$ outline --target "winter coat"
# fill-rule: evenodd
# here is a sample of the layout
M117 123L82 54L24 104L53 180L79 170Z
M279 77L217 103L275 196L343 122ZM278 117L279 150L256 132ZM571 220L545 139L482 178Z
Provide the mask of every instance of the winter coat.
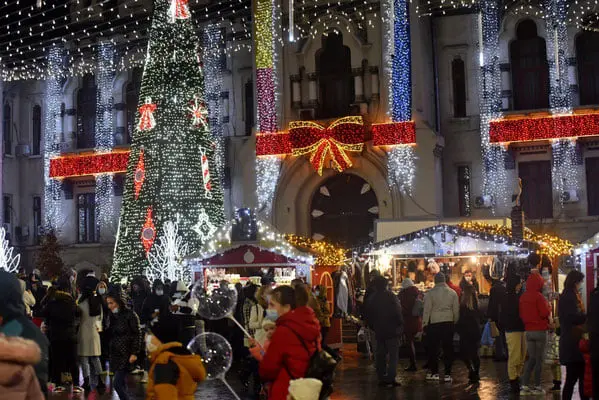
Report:
M46 295L47 293L47 288L42 284L44 283L40 282L39 281L37 289L32 289L31 291L35 299L35 304L33 307L32 311L33 317L39 317L39 315L43 307L42 306L42 301Z
M250 311L250 318L248 324L249 328L254 331L254 338L260 342L264 340L265 332L262 327L262 323L264 319L264 310L260 304L256 303L252 307ZM248 345L249 348L249 342Z
M44 396L40 388L40 384L36 376L33 366L40 362L41 356L40 350L36 343L30 340L14 337L10 338L0 337L0 400L44 400Z
M418 316L414 316L412 312L417 299L419 297L420 293L416 286L412 286L408 288L403 289L399 292L398 297L401 305L403 321L403 329L406 335L413 336L422 330L422 318Z
M158 310L160 315L169 314L170 312L170 298L165 294L159 297L156 293L152 293L146 297L141 310L140 321L142 325L149 325L153 319L152 315Z
M593 378L591 357L590 350L590 341L587 339L581 339L579 345L579 349L584 358L585 366L584 376L583 389L584 395L588 397L589 399L593 397Z
M36 299L35 298L31 292L27 290L26 286L26 282L22 280L19 280L20 287L22 291L23 295L23 301L25 306L26 314L26 315L30 316L32 308L34 307L36 303Z
M366 320L370 328L374 330L377 340L383 340L398 337L402 334L404 324L401 305L399 299L390 290L379 290L372 295L368 300L366 304Z
M586 316L579 307L575 290L564 290L559 298L558 307L558 314L560 325L559 350L559 359L561 364L565 365L569 363L583 362L584 360L579 348L580 337L575 337L573 330L576 327L584 324L586 320Z
M524 324L526 331L545 331L549 329L549 318L551 311L550 305L541 292L544 284L544 280L539 273L531 273L526 282L526 288L525 293L520 296L519 305L519 310L520 316Z
M318 310L319 308L319 313L315 313L320 324L322 328L330 328L331 324L331 311L326 296L325 288L321 286L319 295L315 298L317 305Z
M15 276L4 271L0 271L0 314L3 319L3 324L0 328L0 333L4 333L8 336L18 336L25 339L29 339L35 342L41 351L41 359L35 366L35 373L41 386L44 387L48 381L48 362L49 346L48 339L32 321L25 316L25 310L18 281ZM11 333L6 333L9 326Z
M450 322L457 323L459 316L459 305L458 296L456 292L448 287L445 283L437 283L434 288L433 288L427 292L424 298L424 303L423 326L424 327L430 324L446 322Z
M502 282L498 280L493 280L492 288L490 289L490 293L488 305L487 310L487 318L488 318L497 323L498 327L503 330L499 317L500 311L500 307L506 294L506 289Z
M459 335L462 342L469 342L473 345L480 342L481 336L480 322L481 314L477 305L474 309L470 309L462 305L459 310L459 319L456 325L456 330Z
M320 326L312 309L308 307L299 307L279 317L276 322L277 327L272 337L268 350L260 364L259 372L263 381L271 383L268 400L286 400L289 386L290 379L303 378L308 367L310 358L316 350L320 348ZM308 352L304 346L308 346Z
M141 335L139 319L136 313L129 309L119 309L118 313L112 314L109 331L111 336L109 348L110 367L112 371L127 369L130 367L129 358L132 355L138 355L141 350Z
M502 328L506 332L524 332L524 324L520 316L519 306L521 294L514 291L507 291L501 302L499 317L499 322Z
M192 354L180 343L174 342L163 344L154 352L149 355L151 364L148 375L148 380L146 400L170 400L174 399L183 400L193 400L198 384L206 379L206 371L202 363L200 356Z
M44 318L47 329L46 333L50 341L61 340L69 340L76 341L77 326L76 326L78 311L75 301L70 293L60 291L56 291L52 298L48 300L40 314Z
M87 299L78 305L80 313L80 324L78 332L78 356L82 357L97 356L101 356L101 344L99 332L102 327L102 321L103 315L102 310L98 316L90 316L89 304L89 300Z
M142 309L145 301L148 296L149 288L146 288L145 283L141 279L137 282L134 280L131 285L135 284L139 285L140 288L138 292L131 292L131 305L135 313L139 316L143 315Z

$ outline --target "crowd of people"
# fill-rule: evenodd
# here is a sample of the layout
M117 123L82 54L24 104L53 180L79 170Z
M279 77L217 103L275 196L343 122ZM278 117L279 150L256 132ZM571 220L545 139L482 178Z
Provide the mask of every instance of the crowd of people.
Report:
M571 400L577 382L580 399L599 398L599 287L593 290L587 314L582 297L583 274L576 270L570 271L566 277L562 294L555 293L551 282L552 268L548 258L534 253L528 257L528 267L523 269L511 264L504 279L492 279L486 314L479 307L479 288L470 271L466 271L459 285L452 284L447 276L437 268L434 278L434 287L425 294L420 293L409 278L404 278L399 294L395 295L390 289L388 279L375 274L365 295L363 316L371 332L372 343L375 347L375 364L381 386L400 386L397 378L398 352L401 338L407 349L409 364L405 372L417 371L414 341L420 335L427 355L426 380L452 383L452 365L456 356L454 352L454 334L459 335L459 352L457 357L463 361L468 371L469 384L476 385L480 379L480 367L481 339L487 336L491 337L495 350L495 361L506 362L512 392L523 396L544 394L542 375L543 365L549 365L553 378L551 391L561 391L563 400ZM566 375L562 388L561 367L565 365ZM442 355L444 371L439 375L439 361Z

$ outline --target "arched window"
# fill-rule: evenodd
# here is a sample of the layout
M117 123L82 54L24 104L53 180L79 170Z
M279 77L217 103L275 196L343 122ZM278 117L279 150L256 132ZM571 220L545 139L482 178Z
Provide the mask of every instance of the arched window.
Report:
M537 35L537 27L534 21L528 19L519 23L516 30L516 39L510 44L510 54L512 74L512 86L514 110L524 110L545 108L549 108L549 74L546 50L545 40Z
M88 75L83 76L81 89L79 89L77 97L77 148L83 149L86 148L93 148L95 145L95 133L96 111L96 93L97 89L95 83L94 75Z
M124 143L130 144L135 130L135 125L138 112L139 97L141 86L141 80L143 72L141 68L135 68L132 72L132 79L126 84L125 91L126 115L126 138L124 138Z
M32 112L32 140L31 155L40 155L41 151L41 107L38 105L34 105Z
M453 89L453 109L454 117L458 118L462 117L466 117L466 90L465 67L464 61L460 58L455 58L452 62L451 69Z
M350 112L350 106L353 101L354 95L354 87L351 69L351 53L349 47L343 45L343 37L341 33L333 32L322 36L322 48L315 54L316 62L316 71L318 76L319 88L319 101L318 118L327 118L347 116Z
M579 83L580 105L584 105L599 104L599 32L595 32L585 31L576 38L576 47Z
M5 103L3 111L3 140L4 154L11 155L12 153L12 133L11 129L12 125L12 119L11 106L7 103Z

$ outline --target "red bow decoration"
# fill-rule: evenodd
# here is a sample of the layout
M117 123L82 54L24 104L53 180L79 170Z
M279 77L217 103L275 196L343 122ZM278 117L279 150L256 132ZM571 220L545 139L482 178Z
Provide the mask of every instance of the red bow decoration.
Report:
M290 123L289 128L289 138L294 156L298 156L310 154L310 161L316 171L321 175L327 155L330 155L334 168L341 172L353 165L347 154L348 151L355 152L362 152L365 136L363 121L361 116L350 116L336 120L327 127L311 121L295 121Z

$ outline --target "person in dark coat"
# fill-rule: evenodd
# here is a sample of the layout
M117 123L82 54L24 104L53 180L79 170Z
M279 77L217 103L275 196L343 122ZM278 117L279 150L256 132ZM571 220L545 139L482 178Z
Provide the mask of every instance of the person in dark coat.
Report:
M142 316L142 308L147 296L151 293L146 277L138 276L132 279L131 286L131 305L135 313L140 317Z
M409 372L417 370L416 361L416 356L414 342L415 336L422 331L422 317L413 315L413 310L420 293L417 287L416 287L411 279L405 278L402 282L402 289L398 295L401 304L403 321L404 322L403 329L409 354L410 364L405 370Z
M526 341L524 325L519 313L519 306L522 284L521 277L514 272L507 277L506 293L501 302L499 316L499 321L502 327L505 332L508 352L508 375L512 392L515 393L520 393L520 379L523 370L526 353Z
M495 356L494 360L501 362L507 360L506 347L507 347L505 335L505 331L499 320L499 314L500 306L506 294L506 289L502 281L497 279L492 279L492 285L490 292L489 301L487 311L487 317L490 322L494 322L498 328L499 334L494 340L495 350Z
M464 288L460 302L459 318L456 326L456 330L460 338L460 354L469 372L469 384L475 384L479 382L480 378L480 360L479 355L481 334L480 323L481 316L478 306L478 299L474 286L469 285Z
M37 303L33 306L32 311L33 318L38 318L42 307L41 303L47 293L47 289L44 285L39 275L31 273L29 277L29 286L32 293ZM41 324L41 318L39 323Z
M368 325L375 333L377 344L375 359L377 372L380 386L400 386L396 379L396 373L398 361L399 345L399 339L402 333L403 321L402 309L399 299L388 288L388 280L383 277L377 277L374 282L375 288L375 292L369 298L366 303L366 321Z
M139 319L136 313L128 308L120 297L113 294L109 294L106 299L108 307L112 314L110 325L110 329L111 339L109 352L110 356L110 367L114 374L113 386L118 395L120 400L129 400L130 398L127 392L126 377L132 367L135 363L141 350L141 333Z
M558 306L558 313L560 324L559 357L561 364L566 366L566 379L563 387L562 398L565 400L571 400L575 384L578 380L579 393L582 400L587 399L584 395L584 358L579 348L579 344L583 331L583 325L586 320L585 310L580 291L584 278L584 274L576 270L571 270L567 276L564 285L564 289L559 299Z
M47 336L50 342L50 356L52 360L51 365L50 377L52 382L58 385L71 383L76 386L79 386L79 370L77 362L77 325L78 309L75 300L72 295L71 280L70 276L62 276L57 283L57 289L47 300L40 314L45 319L46 331ZM70 382L65 374L70 374L71 378Z
M157 279L153 282L152 291L145 299L141 308L141 315L139 315L142 327L149 327L153 319L162 314L166 314L170 313L170 299L166 294L164 285L162 281Z
M592 370L592 375L593 399L599 399L599 281L598 279L595 289L591 292L589 304L589 309L587 323L587 328L589 332L590 344L590 351Z
M0 269L0 333L9 336L13 336L31 340L37 343L41 351L41 357L39 362L33 366L42 391L46 394L47 390L49 353L49 343L47 338L40 330L25 314L25 308L18 279L13 275Z

